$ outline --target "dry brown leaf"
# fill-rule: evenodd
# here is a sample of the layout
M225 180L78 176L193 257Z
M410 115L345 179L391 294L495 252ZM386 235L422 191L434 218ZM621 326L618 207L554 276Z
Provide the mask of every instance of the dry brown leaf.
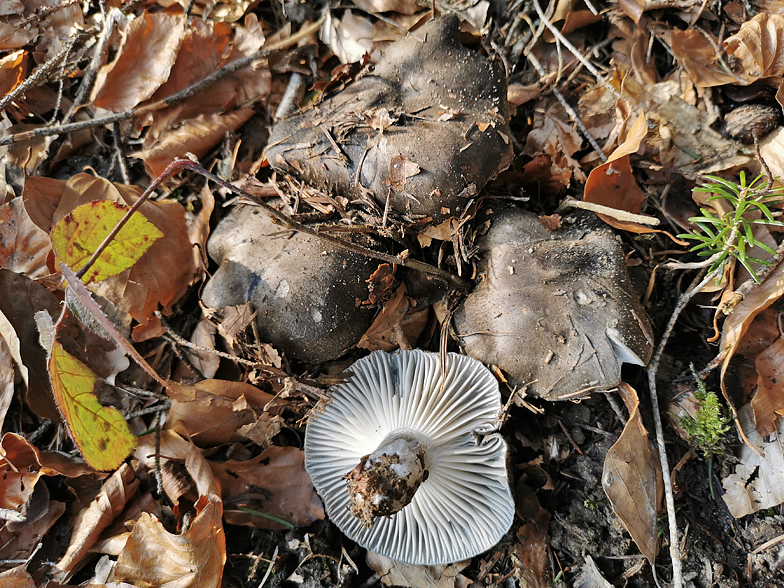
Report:
M737 464L734 472L722 480L725 491L723 498L734 518L739 518L766 508L774 507L784 502L784 420L779 420L776 432L766 441L754 428L751 406L747 404L738 411L738 422L746 433L749 442L755 449L745 444L740 445Z
M20 49L0 59L0 96L4 96L10 92L23 82L26 76L28 59L28 53Z
M671 47L674 57L679 60L689 75L692 82L699 87L703 88L735 83L737 78L724 70L718 65L719 57L715 48L718 44L715 39L711 42L707 37L708 33L703 30L690 29L683 31L674 28L670 31L671 39Z
M223 490L223 499L227 507L224 515L227 522L269 529L281 529L285 527L279 523L241 511L235 506L241 506L282 518L297 526L307 526L318 520L323 519L325 515L321 501L316 494L309 477L304 468L304 452L298 448L272 446L250 461L209 462L211 467Z
M28 214L33 222L48 234L52 229L54 222L54 214L66 186L67 181L39 176L26 176L22 196L23 201Z
M647 198L637 184L627 155L614 161L609 161L593 169L590 173L586 184L583 198L585 202L600 204L611 208L636 214L639 213ZM597 213L598 217L615 228L638 233L656 232L652 227L631 221L617 219L608 215Z
M391 187L398 192L404 192L407 179L420 173L420 167L415 163L407 159L401 155L396 155L390 159L387 183Z
M262 409L275 397L247 383L217 380L205 380L192 385L172 384L183 396L173 398L166 427L191 440L198 446L207 447L218 445L243 438L236 433L240 427L256 422L257 416L252 407Z
M4 588L36 588L36 585L32 577L26 572L27 565L18 565L18 566L9 570L0 573L0 585L4 586Z
M784 15L762 12L752 19L742 24L739 31L734 35L726 39L723 44L726 51L741 61L745 73L753 77L780 76L784 75Z
M59 305L56 297L45 287L22 275L6 269L0 269L0 314L6 318L19 341L19 350L21 362L27 369L28 375L26 400L35 414L60 423L60 414L54 403L48 374L46 353L38 342L38 335L34 315L37 311L55 308Z
M51 248L48 234L35 224L30 218L24 206L22 198L15 198L0 207L0 267L9 269L17 273L23 274L31 278L36 278L51 273L46 264Z
M207 462L197 447L171 431L162 431L160 448L162 468L173 460L176 464L184 462L186 472L194 483L199 497L194 506L196 515L188 529L180 534L169 533L156 517L144 512L135 525L123 550L120 554L114 572L116 581L122 581L141 586L157 586L163 588L218 588L221 584L222 572L226 557L226 544L222 521L223 509L218 486ZM140 463L151 471L156 467L156 443L153 434L141 438L135 454Z
M591 171L585 186L584 201L604 205L618 210L638 214L647 199L634 178L629 158L631 154L636 153L647 135L648 129L643 112L628 131L626 139L608 158L606 162ZM615 228L638 233L658 232L658 230L643 224L619 219L597 212L598 217Z
M639 402L636 391L623 381L619 386L619 392L624 400L630 415L627 423L620 437L610 449L605 459L602 484L615 512L619 517L642 553L652 564L655 559L659 548L657 530L658 513L663 494L663 483L658 456L650 441L639 411Z
M444 564L429 566L423 566L408 564L390 559L382 555L367 551L367 564L376 571L385 586L402 586L414 588L457 588L464 584L459 580L465 577L459 572L469 565L470 560L449 564Z
M209 261L207 257L207 242L210 232L210 219L215 206L215 199L206 181L200 193L201 208L196 216L186 208L186 222L188 229L189 240L193 246L192 250L193 254L195 267L199 269L195 280L203 279L206 276L207 268Z
M428 308L418 308L415 300L407 295L407 289L405 283L401 283L392 299L385 302L381 311L357 344L357 347L373 351L378 350L391 351L397 349L412 349L427 323L428 315Z
M770 306L784 294L784 264L778 264L763 281L761 285L751 291L734 309L724 322L720 344L720 353L722 360L720 375L721 389L730 406L734 408L729 399L725 381L725 375L730 362L736 351L745 333L756 316Z
M128 25L114 60L100 69L91 95L94 106L115 112L123 112L131 109L154 94L157 89L167 80L178 53L185 33L186 17L181 14L158 13L152 14L145 11Z
M202 376L206 378L212 378L219 368L221 359L219 355L195 349L189 351L190 359L194 367L198 369ZM207 349L215 349L215 336L217 333L217 328L213 322L206 318L202 318L196 325L190 338L191 342Z
M8 51L22 48L35 38L38 33L37 27L28 26L27 28L21 29L5 22L0 22L0 51Z
M532 129L526 137L525 154L534 157L544 154L548 156L551 164L550 176L564 186L568 186L573 175L579 181L585 181L585 176L578 162L572 157L582 145L582 139L575 129L560 120L551 112L542 113L538 108L534 115L534 124Z
M329 12L320 32L320 38L333 52L342 63L353 63L361 60L364 55L372 50L373 23L368 19L354 14L352 10L346 10L340 19L335 18Z
M136 492L140 483L133 471L125 462L120 468L105 481L100 491L88 507L79 512L73 523L73 529L67 551L57 564L54 573L55 581L65 582L70 578L75 566L79 564L98 539L101 533L119 516L128 501Z
M143 150L132 155L144 161L148 174L153 178L158 177L175 158L185 157L188 153L192 153L198 158L204 157L228 132L233 132L253 116L253 109L243 109L224 114L201 115L195 118L186 120L176 128L163 134L161 139Z
M65 503L48 499L48 491L45 491L43 507L31 520L19 523L8 521L0 528L0 543L3 547L3 558L10 559L27 560L36 550L42 539L63 514L66 509ZM40 486L45 489L45 484ZM5 588L5 584L0 584Z
M22 437L12 433L5 433L0 444L0 508L21 512L34 490L37 482L42 475L53 475L57 473L41 466L39 450Z
M756 430L760 435L765 436L771 435L776 429L776 423L784 414L784 338L779 337L773 344L757 356L755 363L755 367L758 374L757 391L751 402Z
M387 298L395 282L394 269L389 263L379 265L377 270L367 279L369 295L367 300L362 304L376 304L379 300Z
M784 177L784 127L779 127L766 136L760 143L760 148L761 156L768 165L774 177Z

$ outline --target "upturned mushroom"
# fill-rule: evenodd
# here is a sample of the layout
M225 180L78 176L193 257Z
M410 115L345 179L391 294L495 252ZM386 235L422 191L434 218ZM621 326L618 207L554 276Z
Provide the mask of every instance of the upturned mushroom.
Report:
M474 556L493 547L510 528L515 510L506 472L506 443L496 431L501 401L497 382L489 370L471 357L448 353L444 378L438 354L415 350L390 353L377 351L351 365L352 377L333 389L330 404L308 424L305 440L305 466L325 504L328 516L347 536L373 552L411 564L431 565L450 563Z

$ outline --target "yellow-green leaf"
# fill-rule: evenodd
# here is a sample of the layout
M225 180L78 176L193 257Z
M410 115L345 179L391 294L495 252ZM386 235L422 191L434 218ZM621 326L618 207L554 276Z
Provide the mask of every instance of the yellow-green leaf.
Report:
M101 405L93 392L98 377L90 368L67 352L58 342L54 342L49 359L48 367L55 399L73 441L77 445L88 464L99 471L108 471L117 469L136 446L137 440L129 428L122 414L115 407Z
M110 201L105 200L87 203L76 208L68 215L59 220L52 230L50 236L52 246L58 261L66 264L77 272L83 267L107 236L128 211L129 207ZM140 213L136 212L123 227L84 276L85 283L98 282L121 273L134 265L156 240L165 235Z

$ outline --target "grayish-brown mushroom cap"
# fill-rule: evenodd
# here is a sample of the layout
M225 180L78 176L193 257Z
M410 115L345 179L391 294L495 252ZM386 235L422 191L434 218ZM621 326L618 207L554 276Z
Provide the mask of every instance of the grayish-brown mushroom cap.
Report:
M450 563L474 556L493 547L512 525L514 507L506 472L506 442L495 431L502 406L497 382L489 370L472 358L451 353L447 355L446 374L443 387L438 354L415 350L390 353L378 351L354 363L349 369L353 376L333 389L331 402L320 415L308 424L305 441L305 466L325 504L328 516L346 535L371 551L405 563L428 565ZM345 477L365 458L390 440L401 435L416 438L426 446L425 467L427 474L410 503L391 517L379 517L369 529L350 513L350 499Z
M647 364L653 349L648 319L629 278L623 252L612 231L591 214L565 220L561 228L549 232L541 225L537 216L507 204L493 204L487 215L492 224L486 234L477 240L480 258L477 268L482 281L454 314L455 330L463 341L465 352L487 364L496 365L505 372L511 385L526 389L527 394L551 400L569 398L616 386L621 380L621 363Z

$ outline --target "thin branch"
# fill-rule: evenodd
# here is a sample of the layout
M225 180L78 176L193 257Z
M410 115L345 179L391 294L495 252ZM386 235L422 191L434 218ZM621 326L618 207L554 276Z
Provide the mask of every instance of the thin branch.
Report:
M571 42L567 40L564 36L550 21L543 12L539 4L538 0L533 0L532 3L542 23L549 29L559 42L563 44L591 73L596 79L600 83L617 99L623 99L627 99L607 81L599 70L586 58L582 54ZM636 111L636 107L629 101L631 108Z
M609 216L621 221L632 222L652 226L656 226L660 224L659 218L636 214L595 203L568 199L563 202L559 208L572 207L588 210Z
M76 45L84 41L91 36L92 30L80 31L63 49L61 49L57 54L40 66L22 83L0 99L0 111L2 111L14 100L43 81L73 49ZM3 145L15 142L11 140L15 135L11 135L13 136L0 138Z
M64 116L60 124L66 124L71 121L78 107L84 103L90 91L97 76L98 71L101 65L102 56L108 51L108 44L112 34L119 11L110 11L105 16L103 23L103 29L94 50L93 56L89 65L83 77L76 95L71 106L68 111Z
M44 127L0 138L0 146L7 145L38 137L64 134L117 122L159 110L178 103L200 92L225 77L248 66L257 60L268 57L273 52L291 47L303 39L318 31L323 21L323 18L305 27L285 40L263 47L258 51L248 56L239 59L219 69L200 81L164 99L123 112L92 120L61 125L54 127ZM4 104L0 101L0 108Z

